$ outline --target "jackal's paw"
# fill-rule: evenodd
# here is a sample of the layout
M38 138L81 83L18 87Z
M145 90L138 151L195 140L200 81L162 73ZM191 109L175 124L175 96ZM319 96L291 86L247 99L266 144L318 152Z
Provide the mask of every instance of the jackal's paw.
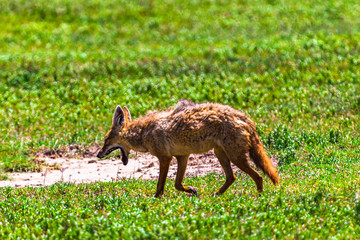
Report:
M156 198L160 198L163 194L163 192L156 192L154 196Z
M185 191L193 194L196 196L198 195L198 189L195 187L193 187L189 186L187 191Z
M222 195L222 193L216 192L213 194L213 197L216 197Z

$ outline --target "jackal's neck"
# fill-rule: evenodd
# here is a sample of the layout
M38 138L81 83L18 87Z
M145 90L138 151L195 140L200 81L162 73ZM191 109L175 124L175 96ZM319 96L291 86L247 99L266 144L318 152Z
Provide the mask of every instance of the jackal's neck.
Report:
M135 151L143 152L147 152L148 151L143 141L143 132L144 126L141 125L141 122L131 122L127 127L126 132L124 135L124 136L129 144L131 145L131 149L132 149Z

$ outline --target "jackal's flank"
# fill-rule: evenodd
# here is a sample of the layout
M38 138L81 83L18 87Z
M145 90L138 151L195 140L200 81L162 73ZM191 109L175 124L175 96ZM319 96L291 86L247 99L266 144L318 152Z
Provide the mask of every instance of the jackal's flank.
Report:
M122 161L126 165L128 161L128 155L131 150L142 152L149 152L158 158L160 163L160 173L155 196L159 196L163 193L166 179L172 157L175 156L178 162L178 166L175 184L175 188L181 191L197 194L198 190L194 187L182 185L189 155L193 153L203 153L213 149L226 175L226 181L216 194L222 194L236 180L230 162L234 164L251 177L255 182L259 192L263 191L263 177L249 165L249 156L254 162L272 181L275 185L280 181L277 172L265 151L257 133L254 122L242 112L234 109L229 106L213 103L196 104L188 100L180 100L177 106L164 111L154 112L132 121L129 109L117 106L112 121L112 129L106 134L104 144L97 156L103 158L116 149L120 149L122 154Z

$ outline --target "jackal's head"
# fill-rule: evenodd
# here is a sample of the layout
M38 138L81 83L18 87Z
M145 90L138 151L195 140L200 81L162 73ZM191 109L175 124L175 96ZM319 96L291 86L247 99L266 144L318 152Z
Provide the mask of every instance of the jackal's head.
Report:
M124 165L128 164L128 156L130 148L124 136L124 128L131 120L130 111L124 106L124 110L119 106L117 106L112 120L112 126L111 130L107 132L105 136L104 145L100 150L97 155L98 158L103 158L115 150L119 149L121 150L122 158L121 158Z

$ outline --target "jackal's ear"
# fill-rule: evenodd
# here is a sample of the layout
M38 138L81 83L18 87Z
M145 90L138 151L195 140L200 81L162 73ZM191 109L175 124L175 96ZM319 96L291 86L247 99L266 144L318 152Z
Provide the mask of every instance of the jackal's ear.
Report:
M116 108L112 121L113 128L114 127L120 127L124 125L125 121L125 115L123 109L118 105Z
M123 108L125 116L125 118L126 122L130 122L131 121L131 117L129 109L125 106Z

